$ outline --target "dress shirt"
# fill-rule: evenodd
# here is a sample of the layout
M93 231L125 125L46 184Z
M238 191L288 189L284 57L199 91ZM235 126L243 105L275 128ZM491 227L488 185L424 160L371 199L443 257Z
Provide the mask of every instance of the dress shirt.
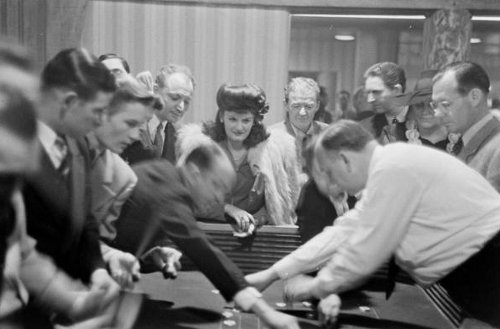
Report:
M161 133L162 141L165 142L165 128L168 122L167 120L163 121L160 121L158 117L154 114L153 116L150 120L147 125L148 131L151 138L151 141L153 144L156 136L158 125L162 125Z
M56 141L58 137L55 131L46 124L38 120L38 127L37 134L42 146L48 155L51 161L54 166L54 168L58 169L63 161L67 154L63 154L60 148L56 146Z
M393 123L393 119L396 119L399 123L407 121L406 120L407 113L408 111L408 107L404 107L403 109L397 116L391 115L387 113L385 114L386 116L387 121L389 124Z
M411 275L417 283L427 286L439 280L481 249L484 244L500 230L500 196L488 182L478 173L446 153L422 146L398 143L388 145L376 147L369 166L368 179L362 198L355 208L344 215L345 219L337 221L341 223L350 218L358 218L358 224L345 242L339 245L330 261L318 274L311 287L311 293L317 297L323 297L333 292L340 292L351 288L373 272L394 253L397 264ZM337 234L335 230L331 229L322 234ZM318 239L314 238L310 242L311 246ZM321 241L327 241L324 235Z
M489 113L473 125L462 135L463 145L467 145L476 134L492 119L493 119L493 115Z

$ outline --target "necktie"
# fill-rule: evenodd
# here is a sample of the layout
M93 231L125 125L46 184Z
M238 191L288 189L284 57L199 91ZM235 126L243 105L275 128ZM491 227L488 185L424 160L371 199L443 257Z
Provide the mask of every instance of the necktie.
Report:
M168 122L165 127L165 138L161 155L164 158L168 160L172 163L175 163L175 139L176 139L174 126L169 122Z
M164 145L164 142L162 136L163 126L161 122L157 127L153 144L154 144L154 148L155 156L157 157L161 157Z
M57 171L66 177L69 171L69 170L68 147L63 137L62 136L58 136L54 142L54 146L57 150L59 154L58 155L60 162L59 161L59 166L57 167Z
M458 155L463 147L464 146L463 141L464 140L460 137L456 143L454 145L452 149L452 153L455 155Z
M395 256L392 256L389 261L388 266L387 279L385 289L386 300L389 299L393 292L395 287L396 282L396 278L399 271L399 268L395 261Z

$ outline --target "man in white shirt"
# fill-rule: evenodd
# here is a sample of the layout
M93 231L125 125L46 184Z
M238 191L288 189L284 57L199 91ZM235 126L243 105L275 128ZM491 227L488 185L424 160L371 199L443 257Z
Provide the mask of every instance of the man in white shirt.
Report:
M451 148L459 158L482 174L496 189L500 192L500 123L490 112L487 101L490 87L490 83L487 73L479 65L469 62L458 62L449 65L442 69L433 79L433 85L432 104L437 116L441 118L442 123L450 132L461 136Z
M176 130L176 126L189 108L193 94L195 84L194 79L189 68L185 66L174 64L168 64L160 69L157 75L154 88L154 92L161 97L164 107L156 112L141 133L141 140L134 143L125 149L121 156L131 164L145 160L155 158L164 158L175 164L176 157L175 154Z
M315 147L315 155L321 169L327 176L329 182L352 194L364 190L362 199L353 210L347 212L339 222L355 220L359 222L347 239L340 244L329 262L315 278L297 277L288 284L286 294L290 299L322 298L356 287L393 254L397 262L419 285L428 286L438 281L446 288L453 300L465 310L469 316L494 326L500 326L500 315L498 311L500 303L500 196L490 184L478 173L446 153L417 145L395 143L381 147L367 131L353 121L340 121L327 129L320 137Z

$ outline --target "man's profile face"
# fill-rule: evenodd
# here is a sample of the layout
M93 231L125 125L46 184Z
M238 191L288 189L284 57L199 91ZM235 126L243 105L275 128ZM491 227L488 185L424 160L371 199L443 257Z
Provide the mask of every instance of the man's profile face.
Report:
M165 82L165 87L157 89L157 93L162 97L164 105L163 109L156 114L161 121L167 120L172 123L178 122L184 115L189 108L193 94L194 86L188 76L181 72L177 72L168 76Z
M396 106L394 101L394 97L401 93L397 88L392 89L385 85L385 84L381 77L375 76L368 76L365 81L365 90L366 98L367 102L371 105L372 109L375 113L391 113Z
M109 59L103 60L102 62L115 78L116 81L118 82L127 78L128 74L125 69L122 62L119 58L111 58Z
M434 83L433 88L432 100L435 108L435 115L440 118L443 126L445 126L450 133L464 133L472 124L474 122L472 106L466 94L464 97L458 91L458 84L454 72L448 71L438 80Z
M91 131L102 125L104 118L107 114L108 107L113 96L113 93L102 92L100 91L96 93L95 98L88 100L84 100L77 96L68 106L62 118L65 132L74 138L82 137Z
M329 194L336 192L336 194L344 191L351 195L354 195L363 189L366 182L363 182L362 173L358 170L359 166L351 161L354 160L348 155L349 158L342 156L339 152L327 151L322 147L318 147L316 158L318 162L320 170L325 173L326 178L327 178ZM346 162L350 160L350 164ZM345 153L352 153L350 152L342 152ZM333 194L332 197L336 197Z
M103 125L97 128L95 132L96 136L100 143L113 152L119 154L129 145L135 141L140 139L140 129L149 117L152 110L151 108L138 102L127 102L116 105L120 106L120 110L112 115L108 116Z
M305 132L309 129L313 121L315 113L317 112L319 105L316 93L312 89L298 88L289 92L287 105L289 118L290 122L295 128Z

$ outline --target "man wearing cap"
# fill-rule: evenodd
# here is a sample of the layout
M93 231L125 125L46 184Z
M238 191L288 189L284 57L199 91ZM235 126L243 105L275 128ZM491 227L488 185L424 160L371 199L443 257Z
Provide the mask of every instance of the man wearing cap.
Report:
M367 101L372 107L374 115L361 121L361 124L373 134L381 144L385 144L397 141L406 141L406 121L407 107L404 101L404 94L406 86L406 79L404 70L399 65L389 62L382 62L372 66L364 73L365 83L365 90Z
M409 107L408 114L408 119L406 135L409 143L425 145L437 148L445 151L448 144L448 136L447 129L441 124L440 119L435 116L430 104L432 99L432 78L437 71L435 70L428 70L421 73L420 77L415 86L414 92L408 95L408 102Z
M496 190L500 192L500 122L490 113L487 102L490 85L489 77L482 67L472 62L456 62L445 67L434 77L433 82L432 104L436 114L450 133L460 134L462 136L450 141L449 150L460 159L479 172L494 186Z

